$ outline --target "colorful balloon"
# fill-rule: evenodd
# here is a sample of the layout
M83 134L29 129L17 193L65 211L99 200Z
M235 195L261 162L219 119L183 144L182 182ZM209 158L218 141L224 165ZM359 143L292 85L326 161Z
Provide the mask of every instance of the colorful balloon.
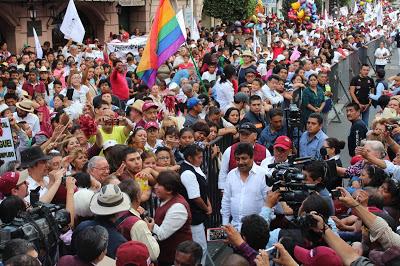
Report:
M303 18L305 14L304 10L299 10L301 11L297 12L297 18L302 19Z
M364 6L365 2L361 1L359 3L360 6Z
M295 2L291 4L291 7L295 10L297 11L300 7L300 2Z

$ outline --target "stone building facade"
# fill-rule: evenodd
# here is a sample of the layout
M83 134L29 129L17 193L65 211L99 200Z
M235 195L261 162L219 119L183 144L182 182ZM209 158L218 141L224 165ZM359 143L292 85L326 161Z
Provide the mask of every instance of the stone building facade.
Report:
M63 45L66 41L59 29L69 1L65 0L0 0L0 41L6 41L10 51L19 53L25 45L34 46L34 39L32 33L32 24L38 33L41 43L48 41L54 46ZM124 27L128 32L132 32L137 28L144 33L149 32L153 18L160 0L75 0L75 4L82 22L85 26L86 34L85 38L97 38L102 42L107 41L111 33L118 33L120 26ZM202 0L193 0L194 17L198 20L201 18L202 10ZM189 0L170 0L177 10L190 6L192 2ZM36 18L32 19L30 9L35 9Z

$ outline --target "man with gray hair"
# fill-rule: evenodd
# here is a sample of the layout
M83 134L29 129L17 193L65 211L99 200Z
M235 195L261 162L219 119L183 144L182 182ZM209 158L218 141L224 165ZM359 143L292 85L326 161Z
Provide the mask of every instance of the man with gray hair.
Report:
M88 165L88 173L89 173L91 177L92 187L96 187L101 188L97 186L99 185L93 185L97 183L103 184L106 180L108 176L110 171L108 162L107 161L104 157L98 156L94 156L89 160Z

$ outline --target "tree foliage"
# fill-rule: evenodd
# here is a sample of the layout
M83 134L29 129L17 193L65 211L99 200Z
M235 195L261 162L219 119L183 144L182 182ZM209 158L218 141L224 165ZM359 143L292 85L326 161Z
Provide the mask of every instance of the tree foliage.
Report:
M226 22L233 22L233 21L245 19L249 17L253 14L255 7L257 3L257 0L204 0L203 6L203 10L206 15L216 18L220 19Z

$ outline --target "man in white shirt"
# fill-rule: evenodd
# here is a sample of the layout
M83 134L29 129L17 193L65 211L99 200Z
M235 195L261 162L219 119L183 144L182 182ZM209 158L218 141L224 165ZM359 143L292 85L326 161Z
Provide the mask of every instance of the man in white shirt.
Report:
M13 117L14 117L17 123L24 121L31 127L32 131L32 135L35 136L40 130L40 125L39 118L34 114L33 113L34 109L33 106L33 102L30 100L26 99L22 101L17 103L16 104L16 112L13 113Z
M208 67L208 71L205 71L202 75L202 80L208 80L209 82L216 81L217 77L216 68L216 63L210 63L210 65Z
M206 175L203 172L200 167L203 160L203 151L197 144L191 144L185 148L184 153L185 160L181 165L180 171L181 175L181 181L185 189L182 191L183 195L189 204L191 209L192 219L191 228L193 240L201 245L203 252L202 261L202 265L205 265L207 250L207 243L205 233L204 221L206 220L208 215L211 215L212 211L212 207L208 195L208 188Z
M266 158L271 157L269 150L264 146L260 144L256 143L257 137L257 129L254 124L248 122L241 124L238 130L239 134L239 143L249 143L253 147L253 151L254 155L253 160L255 164L260 165L262 161ZM220 170L218 178L218 187L220 190L224 190L226 180L229 173L232 170L237 167L237 162L234 157L234 153L237 148L238 144L236 143L226 149L222 155L221 164Z
M234 227L240 231L242 218L248 215L260 213L264 203L268 189L265 178L265 170L253 162L253 147L247 143L239 143L237 148L235 151L235 157L238 167L229 172L225 183L224 192L221 204L222 224L224 225L231 223ZM230 217L232 217L232 221L230 221Z
M279 80L280 80L279 76L275 75L271 75L268 79L267 84L265 84L262 88L263 95L262 100L268 99L272 105L276 105L282 103L284 100L283 96L276 91L276 89L279 84Z

